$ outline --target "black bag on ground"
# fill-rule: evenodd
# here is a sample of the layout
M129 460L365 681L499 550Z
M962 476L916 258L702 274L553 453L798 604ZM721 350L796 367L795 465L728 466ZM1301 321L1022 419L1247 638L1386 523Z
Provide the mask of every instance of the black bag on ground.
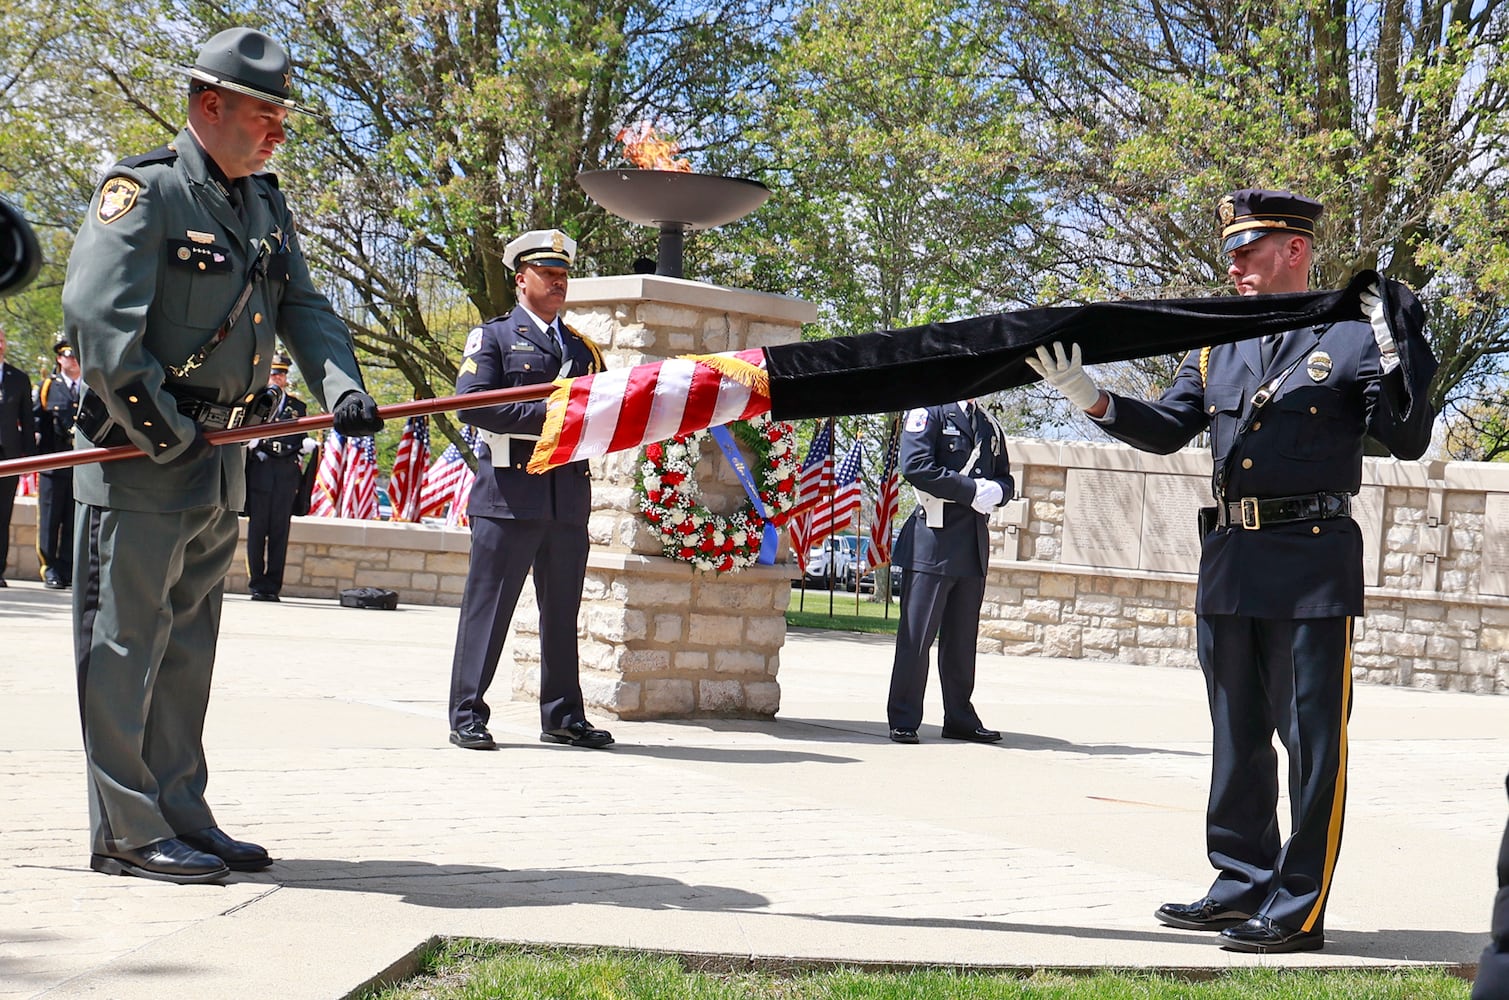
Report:
M398 595L396 591L371 587L359 587L340 591L340 605L344 607L395 610L398 603Z

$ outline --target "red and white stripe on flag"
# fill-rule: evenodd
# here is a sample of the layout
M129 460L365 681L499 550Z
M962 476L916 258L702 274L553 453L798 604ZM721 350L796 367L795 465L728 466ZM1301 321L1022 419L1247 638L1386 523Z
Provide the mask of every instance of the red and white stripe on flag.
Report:
M376 497L377 459L374 438L368 436L357 438L347 438L345 450L344 489L341 497L340 516L355 519L376 519L378 510Z
M808 531L808 545L817 544L825 538L849 525L860 506L863 489L860 467L862 455L861 441L856 440L839 466L837 472L838 483L831 499L819 500L811 511L812 522Z
M892 419L885 461L875 507L875 519L871 526L869 541L869 566L876 567L889 563L892 553L894 532L892 521L899 508L899 477L898 462L899 438L899 417Z
M323 517L340 517L340 507L346 457L344 437L332 429L326 436L321 446L320 463L311 499L310 516Z
M673 359L560 380L548 401L545 426L529 465L529 472L540 473L566 464L640 446L754 416L769 410L769 386L761 349Z
M427 416L421 415L407 419L396 453L388 487L394 521L417 522L420 518L420 498L430 456L430 441Z

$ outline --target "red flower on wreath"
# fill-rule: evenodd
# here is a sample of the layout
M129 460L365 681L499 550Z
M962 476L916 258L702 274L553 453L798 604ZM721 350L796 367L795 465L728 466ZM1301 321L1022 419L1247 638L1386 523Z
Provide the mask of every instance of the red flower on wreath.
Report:
M792 426L763 415L732 427L747 456L751 449L755 454L747 463L766 514L763 518L749 499L732 515L715 514L706 508L694 474L708 432L702 431L647 446L639 470L637 490L641 515L662 543L663 554L707 571L731 572L753 564L758 558L765 524L779 524L794 506L797 463Z

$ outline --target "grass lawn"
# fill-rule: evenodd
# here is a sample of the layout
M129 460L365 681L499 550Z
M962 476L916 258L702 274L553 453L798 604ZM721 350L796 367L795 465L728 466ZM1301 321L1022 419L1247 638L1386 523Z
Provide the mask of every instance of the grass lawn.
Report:
M841 590L831 591L831 615L830 613L830 591L808 588L804 600L802 589L793 585L786 619L789 626L890 634L895 634L900 610L899 604L893 601L887 611L885 604L875 600L872 594L856 594Z
M1467 1000L1468 983L1434 970L1317 972L1268 968L1236 971L1197 981L1147 973L1110 972L1078 976L1042 970L1025 976L938 969L874 972L840 968L785 973L693 967L672 957L607 950L568 952L463 940L442 942L424 957L419 974L400 986L359 994L365 1000L647 1000L983 1000Z

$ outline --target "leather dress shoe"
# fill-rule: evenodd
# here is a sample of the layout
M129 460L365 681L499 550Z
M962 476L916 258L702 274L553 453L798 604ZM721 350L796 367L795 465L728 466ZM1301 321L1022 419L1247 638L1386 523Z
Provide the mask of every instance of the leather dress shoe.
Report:
M1210 897L1205 897L1188 904L1165 903L1155 911L1155 917L1166 925L1183 929L1207 931L1220 931L1240 925L1250 918L1250 914L1229 907Z
M272 864L272 860L263 847L253 843L234 840L217 827L210 827L191 833L180 833L177 838L195 850L218 857L232 870L246 872L262 870Z
M449 738L450 742L460 748L478 750L496 750L497 746L493 738L483 725L472 723L450 733Z
M168 838L141 847L91 855L90 866L94 871L115 875L127 875L180 884L193 884L217 881L229 875L229 868L219 857L194 849L178 838Z
M280 602L280 598L277 594L269 592L261 592L253 591L250 595L251 601L266 602Z
M544 731L540 735L541 741L594 749L605 747L614 743L614 739L608 731L595 728L585 721L579 721L562 728Z
M909 728L891 728L889 731L889 739L893 742L904 744L916 744L920 743L920 739L916 730Z
M52 570L47 570L44 576L44 586L48 589L58 590L59 589L66 589L69 585L58 573Z
M981 727L977 727L970 729L959 729L944 727L942 733L943 738L985 743L1001 741L1002 736L1001 732Z
M1292 929L1275 922L1268 917L1260 914L1238 925L1223 930L1220 935L1221 946L1227 950L1265 954L1318 950L1324 948L1324 936L1322 931L1304 931Z

